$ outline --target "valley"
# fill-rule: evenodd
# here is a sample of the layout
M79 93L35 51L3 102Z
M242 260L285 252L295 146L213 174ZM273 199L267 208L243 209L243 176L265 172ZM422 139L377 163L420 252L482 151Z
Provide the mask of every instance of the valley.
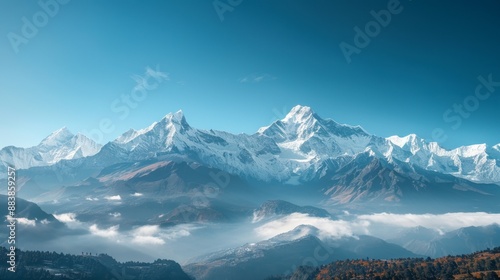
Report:
M329 119L323 119L306 106L296 106L283 118L251 135L196 129L188 124L182 112L171 113L144 129L129 131L101 147L82 135L75 136L65 129L56 131L34 148L5 147L0 152L3 166L18 165L18 206L16 219L18 226L18 247L22 250L56 251L76 255L86 252L114 256L118 262L153 262L158 259L171 259L179 263L187 274L199 280L228 279L262 279L270 276L291 274L302 265L317 267L338 261L361 259L440 258L449 255L469 254L500 245L500 169L499 146L472 145L449 150L414 136L383 138L371 135L358 126L343 125ZM7 248L7 237L2 230L0 234L1 245ZM3 194L0 211L7 210Z

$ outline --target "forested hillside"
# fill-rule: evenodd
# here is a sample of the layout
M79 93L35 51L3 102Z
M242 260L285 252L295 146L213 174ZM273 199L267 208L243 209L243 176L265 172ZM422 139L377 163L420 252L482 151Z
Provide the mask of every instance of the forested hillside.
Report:
M134 262L119 263L111 257L105 254L95 255L84 253L81 255L72 255L53 252L31 251L24 251L16 250L16 255L18 258L16 271L12 272L8 270L8 251L4 247L0 247L0 279L20 279L41 280L64 279L94 279L98 280L115 279L141 279L154 280L158 279L187 280L192 280L182 269L179 264L171 260L157 260L152 263Z
M489 280L500 279L500 246L491 250L486 250L472 254L456 256L450 256L434 259L413 258L384 260L351 260L337 261L317 268L307 267L299 267L292 275L282 276L274 276L267 279L269 280L329 280L372 279L379 280L406 279L410 280L417 279L455 279L459 280L472 279L485 279Z

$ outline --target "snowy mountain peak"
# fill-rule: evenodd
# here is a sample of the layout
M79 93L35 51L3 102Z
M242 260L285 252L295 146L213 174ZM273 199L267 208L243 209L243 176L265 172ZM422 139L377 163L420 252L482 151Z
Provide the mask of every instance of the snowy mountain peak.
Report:
M361 126L353 126L345 124L340 124L331 119L323 119L310 108L311 107L298 105L291 109L291 111L287 114L285 118L279 121L284 129L285 129L289 132L292 131L303 137L307 138L313 134L321 136L335 135L342 137L349 137L353 135L368 136L368 134ZM258 132L263 132L266 128L261 128Z
M14 165L20 169L24 169L36 166L45 166L54 164L62 160L70 160L94 155L99 152L102 146L96 143L84 135L79 133L76 135L72 134L65 126L59 130L55 131L41 141L39 145L28 148L6 147L0 150L0 161L4 166L7 162Z
M267 181L279 180L288 184L298 184L316 176L317 172L342 165L362 154L387 160L391 163L406 163L428 170L467 179L476 182L500 183L500 144L489 147L483 144L461 147L451 150L444 149L435 142L428 142L414 134L384 138L369 134L360 127L337 123L333 120L320 118L310 107L298 105L292 108L286 117L262 128L254 135L241 134L237 135L220 131L208 131L191 128L187 122L182 111L168 114L159 121L139 130L130 129L105 148L98 156L102 156L103 160L115 163L169 156L192 159L227 172ZM0 160L4 163L13 163L19 168L49 165L64 159L74 159L93 155L99 152L102 147L81 134L74 135L66 128L61 128L45 138L40 145L27 149L8 147L0 150Z
M346 155L353 155L362 152L371 141L373 137L367 133L360 127L340 124L330 119L323 119L314 112L310 107L298 105L292 108L285 118L277 121L269 126L260 128L257 134L266 136L274 140L284 154L289 155L289 161L297 164L296 170L300 170L308 167L307 163L316 162L326 159Z
M319 237L320 235L320 230L316 227L315 226L302 224L296 227L290 231L280 234L272 238L273 241L290 241L295 240L306 237L307 236L312 236Z
M387 138L392 144L406 151L408 151L414 154L421 150L431 150L434 152L441 150L441 148L434 142L428 143L423 139L419 137L415 134L410 134L404 137L396 136L392 136Z
M298 106L293 107L290 112L286 115L282 122L295 122L293 123L303 122L309 119L314 116L315 113L314 113L310 107L306 106L296 105Z
M180 128L187 129L185 130L190 129L190 127L185 118L184 114L182 110L178 110L177 112L168 114L163 118L161 122L168 123L175 125L180 125Z
M310 107L298 105L291 109L291 111L281 120L279 120L268 126L260 128L258 131L259 134L262 134L272 138L277 142L301 140L310 138L316 133L320 131L323 134L327 134L324 128L319 123L320 118L312 111Z
M138 136L138 131L137 131L133 129L129 129L129 130L118 137L115 141L115 142L120 143L126 143Z
M74 159L93 155L100 151L102 146L96 143L81 133L73 134L65 127L64 127L54 132L47 137L36 147L37 149L36 153L40 155L44 162L50 165L64 159Z
M387 138L391 143L401 148L402 148L408 145L415 145L419 142L421 142L424 140L420 138L415 134L409 134L409 135L402 137L395 135L396 136L391 136Z
M268 126L260 128L258 132L262 134L269 129L276 130L276 125L281 130L287 130L285 132L297 132L296 130L300 127L304 128L307 127L314 126L321 118L312 111L311 107L298 105L291 109L289 113L281 120L279 120Z
M44 139L43 139L39 145L40 146L47 146L49 147L58 146L70 140L70 139L75 136L66 128L68 127L64 127L62 128L57 130L52 133Z
M163 118L171 121L175 121L179 122L183 120L181 119L185 119L184 114L182 110L178 110L178 111L174 113L170 112Z
M154 122L149 126L143 129L138 130L130 129L124 133L114 140L115 143L120 144L132 143L133 147L136 147L140 144L134 143L138 141L144 141L145 139L149 139L145 141L150 141L154 138L159 141L165 141L164 136L171 140L177 132L184 132L191 129L184 116L182 109L174 113L169 113L158 122ZM140 139L145 138L142 140Z
M476 144L474 145L464 146L457 149L458 150L458 154L463 157L473 157L481 154L485 154L487 150L487 145L485 144Z

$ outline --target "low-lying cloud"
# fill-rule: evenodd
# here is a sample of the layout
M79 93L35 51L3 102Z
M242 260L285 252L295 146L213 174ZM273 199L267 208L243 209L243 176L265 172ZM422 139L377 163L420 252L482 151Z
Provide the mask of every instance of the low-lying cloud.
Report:
M479 227L494 224L500 224L500 214L493 214L482 212L456 212L458 213L434 214L401 214L381 213L355 216L349 215L352 219L346 220L333 220L329 218L322 218L309 216L308 214L296 213L281 217L255 228L256 234L261 238L268 239L277 235L288 232L301 225L307 225L312 226L318 229L319 238L332 238L336 239L344 237L349 237L359 235L372 235L381 230L388 230L396 228L404 228L423 227L435 230L442 233L447 232L461 228L473 226Z
M64 213L62 214L53 214L54 217L61 222L66 223L77 222L76 218L76 214L74 213Z
M115 218L117 218L121 217L121 213L117 212L113 212L115 213L109 213L109 215Z
M482 212L456 212L458 213L435 214L402 214L380 213L368 215L361 215L356 218L362 220L369 221L373 223L377 223L407 228L420 226L443 231L449 231L465 227L476 226L487 226L495 223L500 225L500 214L493 214Z
M105 199L112 201L119 201L121 200L121 196L120 195L117 195L113 196L106 196Z
M143 226L138 228L131 232L133 237L132 240L133 243L141 244L145 244L160 245L165 244L164 240L158 236L159 230L160 232L159 226L155 225L146 225L148 226Z
M119 226L117 225L112 226L106 229L99 229L97 225L95 224L94 224L89 227L89 231L93 234L102 237L110 238L108 237L114 237L118 235L118 232Z
M163 231L161 234L162 238L166 239L167 240L171 240L178 239L178 238L190 236L192 231L201 228L196 226L188 224L181 224L183 225L178 225L171 228Z
M32 227L36 226L36 222L35 220L31 220L26 218L15 218L15 219L19 224L29 226L34 226Z
M328 218L312 217L307 214L299 213L294 213L289 215L267 223L255 229L256 233L261 237L267 239L292 230L301 225L309 225L318 229L319 231L320 238L335 238L335 239L352 236L356 234L368 234L367 228L369 223L365 221L356 221L352 222L341 220L332 220Z
M165 244L169 240L174 240L179 238L186 237L191 235L191 231L198 229L198 227L187 224L182 225L178 225L167 229L162 229L157 225L148 225L139 227L129 232L128 236L129 235L132 243L144 245L161 245Z

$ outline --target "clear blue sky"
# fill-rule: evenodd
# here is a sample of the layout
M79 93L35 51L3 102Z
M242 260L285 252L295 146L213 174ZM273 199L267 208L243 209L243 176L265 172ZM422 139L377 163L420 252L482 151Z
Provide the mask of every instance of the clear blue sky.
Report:
M293 106L299 104L311 106L321 117L334 119L339 122L363 126L368 132L381 136L416 134L432 140L432 130L441 127L449 138L441 144L447 147L476 143L500 143L500 86L487 98L474 105L473 99L480 75L500 82L500 1L459 1L401 0L398 14L392 14L390 22L347 62L339 46L342 41L354 46L355 26L363 28L375 18L369 12L385 9L391 1L309 1L245 0L219 17L212 0L142 1L122 0L118 1L72 0L44 19L41 6L35 1L4 0L0 2L0 93L2 97L0 115L0 146L13 145L25 147L35 145L52 131L67 126L73 133L97 129L102 119L109 119L114 127L112 132L103 134L107 142L130 128L140 129L162 118L165 114L182 109L191 125L198 128L250 133L284 115ZM129 95L136 85L133 75L143 75L147 66L169 73L169 81L164 81L122 119L111 108L111 104L123 95ZM23 43L17 42L17 54L12 43L12 33L23 37L23 17L42 26ZM446 122L442 114L467 99L474 110L465 117L451 111Z

